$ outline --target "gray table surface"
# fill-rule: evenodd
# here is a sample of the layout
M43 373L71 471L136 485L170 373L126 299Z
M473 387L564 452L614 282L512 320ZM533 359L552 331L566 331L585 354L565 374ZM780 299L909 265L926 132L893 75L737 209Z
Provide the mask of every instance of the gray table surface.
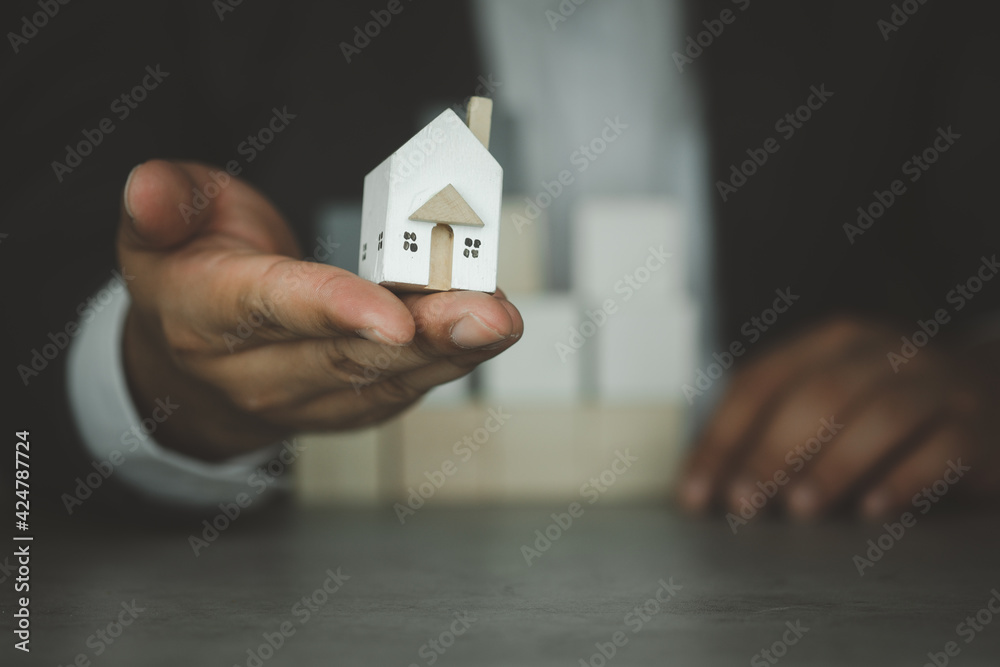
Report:
M994 588L1000 590L1000 518L986 515L932 514L919 520L861 577L854 562L883 531L880 525L844 522L799 526L758 518L734 535L724 521L683 519L665 508L587 509L528 567L522 552L564 507L547 509L420 510L402 526L390 511L292 511L239 519L196 557L187 538L198 526L137 534L111 528L44 536L36 541L33 577L33 652L3 664L70 665L81 653L91 665L297 665L679 665L775 665L761 651L788 637L797 643L775 647L781 665L924 665L951 640L960 651L948 663L965 667L1000 664L1000 614L971 635L957 626L987 607ZM136 619L108 644L94 633L114 622L134 599ZM634 611L670 580L682 586L659 609L650 603L644 617ZM281 630L293 629L276 651L260 650L265 634ZM336 569L349 577L333 595L316 593ZM622 644L608 661L597 651L620 630ZM799 638L787 633L787 623L809 629ZM301 598L314 598L306 620Z

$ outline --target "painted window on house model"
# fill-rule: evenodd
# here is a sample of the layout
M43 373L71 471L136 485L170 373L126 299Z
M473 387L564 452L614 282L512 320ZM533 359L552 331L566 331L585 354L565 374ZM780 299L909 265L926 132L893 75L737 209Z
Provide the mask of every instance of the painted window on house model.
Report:
M466 237L465 242L466 247L463 254L466 258L470 257L475 258L479 258L479 249L481 245L481 241Z

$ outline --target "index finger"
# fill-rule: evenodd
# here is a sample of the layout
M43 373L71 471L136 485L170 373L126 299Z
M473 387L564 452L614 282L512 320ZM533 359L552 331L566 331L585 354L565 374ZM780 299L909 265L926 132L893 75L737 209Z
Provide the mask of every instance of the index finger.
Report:
M214 336L236 335L247 342L246 349L271 341L325 338L342 335L355 335L387 345L404 345L412 341L415 331L414 320L407 308L396 296L384 288L336 267L275 256L248 256L236 255L219 261L212 269L221 273L199 280L196 298L171 299L180 321L207 322Z

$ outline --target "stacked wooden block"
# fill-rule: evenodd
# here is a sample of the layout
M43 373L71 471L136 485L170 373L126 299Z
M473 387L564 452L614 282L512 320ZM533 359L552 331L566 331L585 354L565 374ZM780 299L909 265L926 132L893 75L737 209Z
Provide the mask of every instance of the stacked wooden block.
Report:
M666 496L680 452L684 400L680 388L695 371L699 314L686 285L684 212L668 199L605 199L580 201L573 223L573 290L568 293L545 292L547 227L543 214L528 221L524 198L506 197L502 208L498 283L523 314L526 325L525 337L504 354L479 368L473 376L434 390L422 405L393 423L363 433L307 437L308 450L299 472L301 497L308 502L428 504L560 501L579 499L582 486L626 453L638 461L601 494L603 502L650 500Z

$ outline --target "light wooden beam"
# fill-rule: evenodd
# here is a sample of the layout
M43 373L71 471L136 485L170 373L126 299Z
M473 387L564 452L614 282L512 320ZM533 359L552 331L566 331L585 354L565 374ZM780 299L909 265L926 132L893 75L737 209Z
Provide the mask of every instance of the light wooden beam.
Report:
M480 142L488 149L489 145L491 128L491 120L493 104L490 98L472 96L469 101L467 108L467 125Z

